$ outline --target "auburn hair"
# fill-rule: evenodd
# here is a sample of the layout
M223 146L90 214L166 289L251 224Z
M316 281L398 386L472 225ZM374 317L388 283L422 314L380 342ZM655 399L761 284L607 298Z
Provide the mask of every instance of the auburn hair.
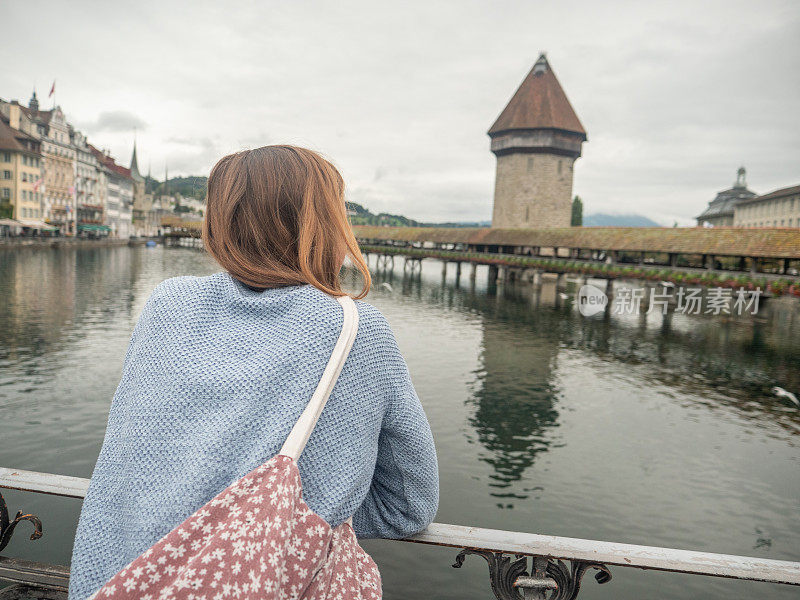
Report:
M308 283L331 295L342 296L339 272L347 255L361 273L364 281L362 291L354 298L363 298L368 293L371 282L370 274L348 221L344 197L344 182L338 170L322 156L308 149L287 145L271 145L226 155L213 168L208 179L207 201L203 227L204 245L213 258L235 278L250 287L261 289Z

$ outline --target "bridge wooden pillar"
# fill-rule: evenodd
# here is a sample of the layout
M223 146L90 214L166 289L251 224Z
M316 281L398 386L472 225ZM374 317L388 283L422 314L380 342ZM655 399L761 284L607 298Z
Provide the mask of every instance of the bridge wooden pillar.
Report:
M647 310L649 307L650 299L653 289L652 285L645 283L643 287L643 294L639 308L639 313L640 327L645 328L647 320Z
M404 263L404 268L403 270L404 274L414 275L415 273L421 276L421 267L422 259L410 257L406 257Z
M499 270L496 265L489 265L488 272L488 281L489 285L493 285L497 284L498 280L498 276Z
M509 266L502 266L498 269L499 273L497 279L497 284L502 285L508 283L509 279Z
M473 262L472 264L471 262L470 275L470 279L473 283L476 279L477 265L478 264Z
M386 255L376 254L376 269L381 270L393 270L394 262L394 255Z
M606 281L605 289L605 293L608 299L608 307L611 303L611 298L613 297L614 283L613 279L608 278Z

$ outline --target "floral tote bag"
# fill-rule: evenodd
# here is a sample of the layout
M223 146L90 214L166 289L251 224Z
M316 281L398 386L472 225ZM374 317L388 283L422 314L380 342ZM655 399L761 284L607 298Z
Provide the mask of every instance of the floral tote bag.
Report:
M376 564L357 542L351 519L334 528L311 510L302 498L302 485L297 462L331 393L355 338L358 326L358 310L350 296L337 297L344 310L343 327L318 386L278 454L229 486L110 579L90 599L193 600L276 600L293 599L316 600L376 600L382 598L381 578Z

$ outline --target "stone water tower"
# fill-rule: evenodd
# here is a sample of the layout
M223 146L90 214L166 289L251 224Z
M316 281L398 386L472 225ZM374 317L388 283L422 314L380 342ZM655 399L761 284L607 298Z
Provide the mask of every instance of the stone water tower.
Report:
M574 161L581 156L582 143L587 139L585 131L567 98L544 54L538 59L510 101L488 132L491 139L491 150L497 158L492 228L545 228L570 227Z

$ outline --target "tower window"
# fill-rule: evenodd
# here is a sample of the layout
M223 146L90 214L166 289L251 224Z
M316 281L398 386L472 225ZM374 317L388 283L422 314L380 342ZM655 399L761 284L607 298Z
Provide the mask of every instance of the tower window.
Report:
M562 161L563 160L559 159L557 169L558 174L561 174L562 172Z
M530 156L529 156L527 160L527 169L530 173L533 169L534 165L534 158Z
M525 221L528 222L529 222L529 207L526 207L525 217Z

